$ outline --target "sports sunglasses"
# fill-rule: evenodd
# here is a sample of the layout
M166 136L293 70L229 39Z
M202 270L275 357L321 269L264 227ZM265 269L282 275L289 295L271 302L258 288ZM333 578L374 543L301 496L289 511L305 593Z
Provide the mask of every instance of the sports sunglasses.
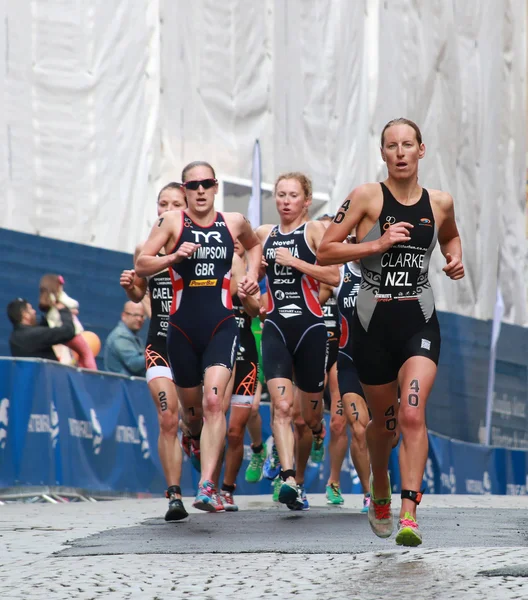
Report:
M217 180L213 178L208 178L208 179L188 181L182 184L185 188L191 190L196 191L201 186L206 190L211 188L217 184Z

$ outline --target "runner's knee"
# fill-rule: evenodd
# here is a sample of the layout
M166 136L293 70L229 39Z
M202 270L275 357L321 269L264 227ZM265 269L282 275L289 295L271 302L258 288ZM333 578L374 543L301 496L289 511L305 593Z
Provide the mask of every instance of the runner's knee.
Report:
M178 426L179 420L177 411L166 410L164 411L160 411L159 418L160 432L166 435L170 435L177 436Z
M217 392L214 388L210 389L204 393L203 402L203 409L204 413L215 414L223 412L223 405L222 398Z
M306 433L309 429L309 428L302 416L302 415L298 414L295 418L293 422L294 423L294 427L298 435L302 437L302 435Z
M284 400L278 400L274 405L274 420L283 420L287 419L288 421L291 417L291 407L289 402Z
M333 437L340 437L346 435L346 420L342 416L333 414L330 420L330 432Z
M417 432L425 428L425 416L422 411L416 410L400 410L398 418L399 425L401 430L404 435L407 433Z
M244 428L237 426L230 425L227 433L228 445L231 447L238 447L243 444L244 436Z
M364 440L366 435L366 426L360 421L358 420L353 422L351 427L352 431L352 435L358 440Z

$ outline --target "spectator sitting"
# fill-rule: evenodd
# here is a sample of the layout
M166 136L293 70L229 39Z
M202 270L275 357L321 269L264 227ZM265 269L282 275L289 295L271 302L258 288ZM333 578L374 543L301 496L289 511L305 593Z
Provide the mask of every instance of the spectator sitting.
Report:
M129 301L124 304L121 320L109 335L105 344L104 357L105 371L124 374L132 376L145 376L145 363L143 343L138 334L143 325L145 317L145 312L142 304Z
M63 304L56 302L54 306L59 310L63 325L55 328L49 328L45 321L37 325L36 311L26 299L17 298L9 303L7 307L7 315L14 328L10 338L10 344L11 352L14 357L31 357L52 360L58 360L52 347L53 345L67 343L76 335L71 313Z

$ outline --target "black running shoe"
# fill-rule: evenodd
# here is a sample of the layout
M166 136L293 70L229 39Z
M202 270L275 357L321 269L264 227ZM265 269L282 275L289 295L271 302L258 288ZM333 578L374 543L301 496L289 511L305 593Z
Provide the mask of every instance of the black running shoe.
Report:
M167 512L165 516L165 521L181 521L188 518L188 514L184 507L182 500L174 497L172 497L169 502L169 507Z

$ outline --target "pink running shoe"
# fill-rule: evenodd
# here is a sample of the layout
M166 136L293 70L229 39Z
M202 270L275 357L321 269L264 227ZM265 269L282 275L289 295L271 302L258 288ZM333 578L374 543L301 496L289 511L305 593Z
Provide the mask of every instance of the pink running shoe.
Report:
M216 506L217 502L213 497L215 494L214 483L207 480L203 482L203 484L199 485L198 490L193 506L198 509L209 512L216 512L217 510Z
M221 490L219 494L221 501L224 505L225 511L230 512L235 512L239 510L234 498L233 494L229 491Z
M212 501L215 513L216 512L225 512L226 508L224 504L223 499L217 491L216 489L213 490Z

